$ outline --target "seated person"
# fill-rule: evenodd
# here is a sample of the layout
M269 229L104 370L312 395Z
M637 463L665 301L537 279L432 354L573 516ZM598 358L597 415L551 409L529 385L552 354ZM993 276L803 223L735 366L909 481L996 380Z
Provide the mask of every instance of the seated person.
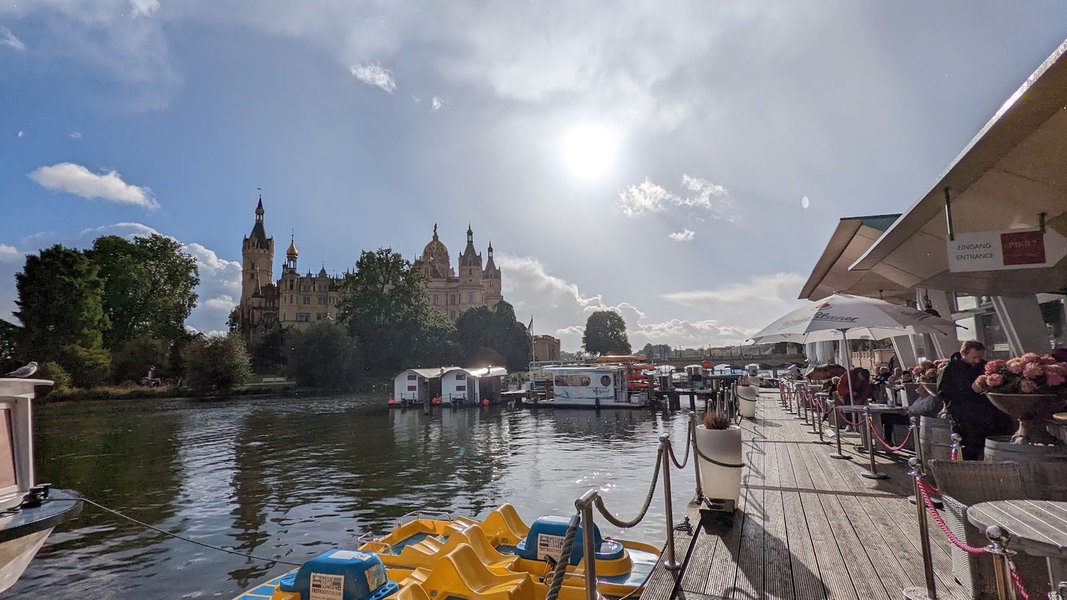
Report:
M870 373L867 369L860 367L856 367L850 370L848 379L843 378L837 387L837 392L843 403L847 405L860 405L867 404L872 397L874 387L871 381Z

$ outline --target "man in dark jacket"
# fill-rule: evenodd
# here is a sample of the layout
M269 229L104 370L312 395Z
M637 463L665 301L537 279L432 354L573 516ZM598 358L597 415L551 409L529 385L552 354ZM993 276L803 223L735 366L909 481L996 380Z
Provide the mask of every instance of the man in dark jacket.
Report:
M982 460L986 437L998 435L1010 435L1015 429L1016 424L1012 418L995 407L984 395L973 390L972 384L976 378L984 372L985 358L985 346L978 341L970 340L963 343L959 352L952 355L948 364L939 377L937 385L938 396L945 402L952 428L961 438L962 455L965 460Z

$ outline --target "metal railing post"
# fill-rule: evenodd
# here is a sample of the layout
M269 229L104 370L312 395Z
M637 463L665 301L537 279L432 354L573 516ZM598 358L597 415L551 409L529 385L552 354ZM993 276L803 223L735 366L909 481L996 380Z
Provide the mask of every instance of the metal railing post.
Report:
M916 509L917 519L920 531L920 538L926 589L912 587L904 589L902 594L909 600L937 600L936 584L934 578L927 519L926 514L926 505L923 499L919 481L923 474L922 467L917 458L908 459L912 469L910 473L914 481L914 489L916 500Z
M660 439L661 447L664 494L664 504L666 516L667 540L668 557L663 567L671 571L679 570L680 566L676 559L674 539L673 509L671 492L670 473L670 458L669 454L670 440L668 435L662 435Z
M592 499L597 496L597 490L588 490L575 504L581 515L583 538L583 552L585 563L585 576L587 600L597 600L598 596L595 565L596 561L596 550L593 519ZM569 558L561 556L560 560L566 560Z

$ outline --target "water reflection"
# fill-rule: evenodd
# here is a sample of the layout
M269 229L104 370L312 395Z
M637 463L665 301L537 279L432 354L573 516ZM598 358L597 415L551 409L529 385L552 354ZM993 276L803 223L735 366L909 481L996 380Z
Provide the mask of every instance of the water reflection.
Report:
M202 542L272 559L299 562L331 547L352 546L359 533L385 530L400 516L414 509L446 509L464 515L480 515L502 502L512 502L528 519L544 514L571 515L574 500L591 487L601 490L609 509L623 519L632 519L643 504L654 469L659 435L669 434L681 454L687 416L624 410L528 410L503 407L392 411L372 396L319 399L275 399L198 403L187 401L62 404L38 406L36 427L39 479L51 481L154 526ZM77 519L56 532L11 593L57 597L90 596L119 598L218 595L229 597L267 574L281 572L285 565L217 552L149 530L89 506ZM660 543L666 529L660 492L644 522L625 536ZM693 491L692 470L672 473L676 506L688 501ZM599 520L607 535L621 533Z

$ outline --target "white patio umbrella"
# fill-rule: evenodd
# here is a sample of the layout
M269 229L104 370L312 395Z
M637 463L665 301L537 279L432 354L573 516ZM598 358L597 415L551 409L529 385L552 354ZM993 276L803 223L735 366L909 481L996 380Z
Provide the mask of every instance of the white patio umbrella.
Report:
M955 335L955 326L953 322L910 307L894 304L877 299L840 293L836 293L823 299L795 310L778 319L750 338L754 343L793 342L808 342L840 340L842 344L842 355L851 396L852 388L847 343L848 339L882 339L907 334L928 334L952 341Z

